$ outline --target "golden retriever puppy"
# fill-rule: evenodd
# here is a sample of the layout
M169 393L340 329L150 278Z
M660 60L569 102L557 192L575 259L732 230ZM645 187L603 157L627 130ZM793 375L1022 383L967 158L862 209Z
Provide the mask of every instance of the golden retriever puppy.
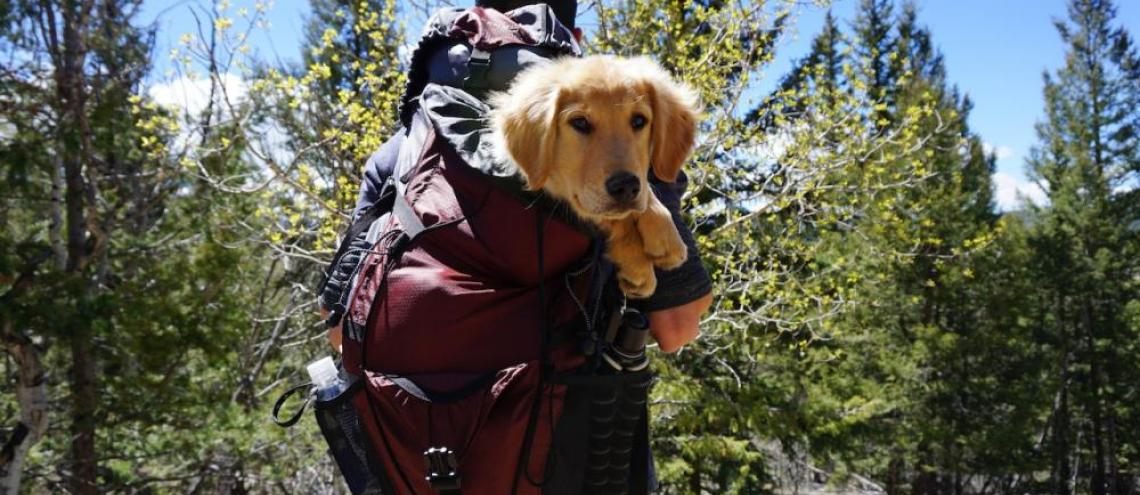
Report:
M530 190L542 189L550 195L566 202L578 216L597 225L608 234L607 255L616 265L622 291L631 298L649 297L657 289L653 266L671 270L686 260L686 249L668 211L651 190L647 181L650 168L660 180L674 181L694 145L698 117L695 98L690 90L673 81L666 71L648 58L621 58L610 56L592 56L584 58L563 58L521 72L509 90L492 97L491 122L500 153L515 163Z

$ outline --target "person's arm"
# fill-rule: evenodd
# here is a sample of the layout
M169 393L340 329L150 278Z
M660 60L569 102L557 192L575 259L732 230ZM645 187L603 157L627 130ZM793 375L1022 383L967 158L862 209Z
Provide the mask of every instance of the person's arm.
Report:
M668 353L672 353L679 350L685 345L695 340L700 334L699 325L701 318L711 305L713 299L711 291L695 300L675 307L649 312L650 331L662 351Z
M662 351L668 353L675 352L698 337L700 333L699 325L701 318L712 304L711 279L701 260L699 250L692 233L683 221L680 212L680 199L687 185L687 178L683 172L674 183L664 183L651 176L651 183L655 193L672 215L675 224L688 249L688 259L679 267L670 271L657 270L658 287L653 296L646 300L645 308L649 313L651 333Z
M369 158L365 165L363 178L357 204L354 210L353 219L357 218L371 205L378 201L383 185L394 172L399 156L399 151L406 137L404 130L400 128Z
M337 353L341 353L342 327L342 322L339 322L327 329L327 337L331 346ZM321 319L324 320L328 318L329 312L326 308L321 308L320 311Z

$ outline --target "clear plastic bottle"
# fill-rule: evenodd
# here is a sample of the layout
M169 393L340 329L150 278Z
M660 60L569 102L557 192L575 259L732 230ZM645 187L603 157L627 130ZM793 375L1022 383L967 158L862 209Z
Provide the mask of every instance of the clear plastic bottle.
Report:
M340 378L340 374L332 358L327 356L307 365L307 370L316 394L316 401L328 401L340 395L347 387L346 382Z

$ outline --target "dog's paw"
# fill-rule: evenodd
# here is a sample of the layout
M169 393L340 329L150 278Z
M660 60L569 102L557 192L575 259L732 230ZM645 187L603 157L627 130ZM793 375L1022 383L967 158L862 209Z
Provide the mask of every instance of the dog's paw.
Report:
M642 299L650 297L656 290L657 282L656 277L651 264L647 264L635 268L629 267L622 267L619 271L618 276L619 286L627 298L636 299Z
M681 265L687 257L687 248L683 241L670 213L660 202L654 199L645 213L637 218L637 229L640 235L645 256L651 260L653 265L659 268L667 270L675 268Z
M678 235L675 243L670 243L669 247L665 250L664 254L657 256L650 255L654 265L659 268L666 270L674 269L682 265L686 260L688 255L687 251L687 247L683 242Z
M670 222L667 228L654 230L652 237L643 234L643 243L646 256L652 260L654 266L667 270L679 267L687 258L687 248L675 226Z

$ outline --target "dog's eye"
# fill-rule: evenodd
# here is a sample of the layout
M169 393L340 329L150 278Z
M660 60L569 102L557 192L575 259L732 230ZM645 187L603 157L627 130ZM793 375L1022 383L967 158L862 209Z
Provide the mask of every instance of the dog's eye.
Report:
M586 134L590 133L593 129L593 127L588 120L584 117L576 117L569 120L570 125L577 131L581 133Z
M643 115L639 114L635 114L631 119L631 124L634 130L638 130L642 129L648 123L648 119Z

